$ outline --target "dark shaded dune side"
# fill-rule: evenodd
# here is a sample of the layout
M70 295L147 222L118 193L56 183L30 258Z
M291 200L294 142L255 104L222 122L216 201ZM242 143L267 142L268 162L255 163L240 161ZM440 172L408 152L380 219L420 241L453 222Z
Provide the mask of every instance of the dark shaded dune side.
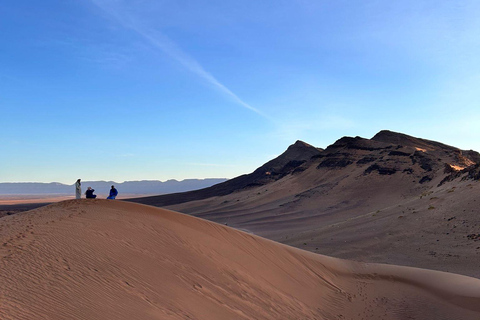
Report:
M20 212L31 210L47 205L52 204L50 203L22 203L20 204L4 205L0 205L0 217L7 215L14 214Z

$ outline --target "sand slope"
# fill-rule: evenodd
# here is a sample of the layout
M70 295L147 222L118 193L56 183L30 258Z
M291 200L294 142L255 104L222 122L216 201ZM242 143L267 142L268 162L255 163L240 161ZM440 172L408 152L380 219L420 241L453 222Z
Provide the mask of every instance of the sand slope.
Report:
M480 280L453 274L403 267L355 263L306 252L214 223L174 212L132 203L102 200L70 200L0 219L0 319L7 319L438 319L480 319Z

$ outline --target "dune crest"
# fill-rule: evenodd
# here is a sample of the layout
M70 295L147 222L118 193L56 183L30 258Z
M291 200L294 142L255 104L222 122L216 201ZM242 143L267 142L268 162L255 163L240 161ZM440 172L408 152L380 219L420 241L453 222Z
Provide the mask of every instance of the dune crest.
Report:
M100 200L70 200L0 219L1 248L0 295L0 319L7 319L450 319L480 319L480 280L458 275L420 269L385 265L356 263L311 253L290 247L221 225L171 211L127 202Z

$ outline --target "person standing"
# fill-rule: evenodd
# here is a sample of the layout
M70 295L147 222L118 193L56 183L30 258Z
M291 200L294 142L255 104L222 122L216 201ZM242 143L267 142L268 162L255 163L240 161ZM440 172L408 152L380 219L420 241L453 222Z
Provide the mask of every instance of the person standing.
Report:
M108 195L107 199L115 199L118 194L118 192L114 186L115 185L112 185L110 190L109 197Z
M78 179L75 184L76 199L81 199L81 179Z

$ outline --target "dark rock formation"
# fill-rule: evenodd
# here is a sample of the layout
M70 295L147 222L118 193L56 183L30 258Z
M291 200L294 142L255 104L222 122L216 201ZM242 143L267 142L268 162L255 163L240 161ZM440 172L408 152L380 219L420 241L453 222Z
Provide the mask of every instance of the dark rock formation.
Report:
M368 174L374 171L377 171L379 174L384 175L391 175L396 173L398 171L394 168L384 167L382 167L377 164L374 164L370 166L363 172L366 174Z

